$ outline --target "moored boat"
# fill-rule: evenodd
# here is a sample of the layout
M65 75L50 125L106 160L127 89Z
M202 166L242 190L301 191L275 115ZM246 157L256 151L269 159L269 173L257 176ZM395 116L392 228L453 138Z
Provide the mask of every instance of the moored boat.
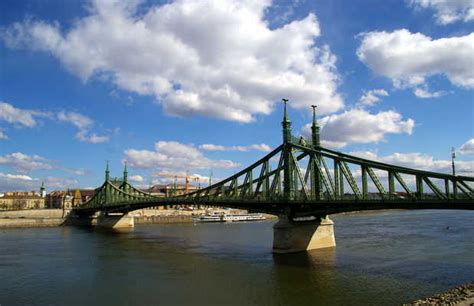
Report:
M192 220L195 222L225 222L223 219L223 215L204 215L206 216L201 216Z
M228 214L230 215L225 215L223 216L223 220L227 222L250 221L257 221L264 220L267 218L261 214Z
M267 218L262 214L256 213L253 213L249 214L233 214L211 215L207 215L199 217L194 219L195 222L229 222L250 221L257 221L264 220Z

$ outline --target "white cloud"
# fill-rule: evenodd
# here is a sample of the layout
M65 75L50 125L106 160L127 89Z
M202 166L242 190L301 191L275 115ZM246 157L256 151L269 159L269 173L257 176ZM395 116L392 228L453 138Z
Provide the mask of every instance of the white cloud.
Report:
M460 154L462 154L469 155L474 154L474 138L471 138L462 145L458 150Z
M65 122L67 122L75 126L80 130L84 130L89 129L93 122L91 119L81 114L73 112L66 112L62 111L57 114L58 121L59 120Z
M61 111L57 113L45 112L34 110L16 108L12 105L8 103L0 101L0 120L4 120L9 123L13 124L18 127L25 127L32 128L37 125L36 117L43 117L51 120L56 119L62 122L66 122L71 124L78 128L78 131L75 136L78 140L91 143L101 143L109 141L109 136L100 136L94 133L90 134L90 130L94 124L93 120L81 114L74 112L69 112ZM7 136L0 130L0 139L7 139Z
M335 148L340 148L350 144L361 143L368 143L384 141L386 134L398 134L402 133L411 134L415 123L413 119L402 120L402 115L394 111L385 111L373 114L363 109L356 108L341 113L324 117L320 120L321 130L321 144L326 147ZM309 123L303 129L303 134L310 139L311 132Z
M462 21L466 22L474 20L474 1L470 0L408 0L409 4L416 8L430 8L434 10L437 23L444 25L456 22L457 21Z
M446 92L444 91L439 91L431 92L423 88L415 88L413 92L415 95L416 96L420 98L435 98L440 97L446 94Z
M465 36L435 39L420 33L412 33L405 29L392 32L370 32L361 34L361 44L357 51L358 58L377 74L390 78L396 88L413 88L418 96L426 95L427 78L436 75L442 75L448 78L453 85L466 88L474 88L474 71L473 67L474 59L474 33Z
M229 160L212 160L204 156L203 153L194 146L173 141L160 141L155 144L155 151L130 149L125 151L125 159L130 166L137 168L147 168L178 169L194 169L217 168L233 168L240 165Z
M142 176L138 175L133 175L135 176L130 176L129 179L130 181L140 183L144 181L144 178Z
M371 160L378 161L390 164L421 170L452 174L451 160L440 160L434 159L434 157L426 154L418 153L396 153L386 156L378 156L376 153L368 151L361 151L357 152L351 152L350 154ZM461 175L474 175L474 163L471 161L456 161L456 174Z
M0 140L7 140L8 138L8 137L1 129L0 131Z
M241 151L239 152L256 151L269 152L271 151L271 147L267 145L262 143L263 144L254 144L246 146L226 146L211 144L203 144L199 146L199 149L207 151Z
M185 184L185 177L188 176L190 181L189 181L191 185L199 186L197 185L207 186L209 181L209 177L198 174L197 173L191 174L185 171L177 170L171 171L173 172L167 171L160 171L153 174L154 179L150 180L152 184L174 184L175 180L177 184ZM215 183L219 180L213 177L212 182Z
M47 190L60 189L64 189L68 187L72 187L78 183L77 180L65 178L50 177L42 178L44 179L34 178L26 175L22 175L5 173L0 173L0 192L11 191L29 191L34 190L38 191L43 181Z
M265 12L271 5L271 1L250 0L237 2L229 0L215 1L201 1L181 0L163 5L137 8L137 2L107 1L93 1L90 7L90 15L78 20L68 32L62 33L58 24L49 24L43 21L26 20L22 23L15 23L2 32L2 38L9 48L27 48L49 52L74 74L85 80L95 76L111 81L121 89L143 95L153 95L166 112L173 115L184 116L197 114L242 122L251 122L257 114L269 114L277 102L283 97L290 98L292 108L305 109L316 101L322 113L335 112L343 107L343 101L336 91L339 81L335 66L336 59L327 46L317 46L314 39L321 35L316 15L311 14L300 20L295 20L272 30L265 19Z
M109 141L109 136L99 136L94 133L90 134L88 133L94 122L93 120L81 114L74 112L66 112L62 111L57 114L57 119L61 121L69 123L73 125L79 129L75 136L79 140L84 142L95 143L101 143Z
M78 131L80 132L76 133L76 138L81 141L92 143L94 144L108 142L110 138L108 137L110 136L100 136L94 133L90 134L87 134L87 131Z
M77 169L73 170L70 170L71 173L77 176L85 176L87 173L88 172L84 169Z
M18 152L0 156L0 165L4 165L15 169L20 172L28 172L34 170L45 169L49 170L54 168L50 163L50 161L40 156L36 155L29 156L29 155Z
M364 93L364 95L360 98L358 103L362 105L370 106L374 105L380 101L380 97L384 97L389 96L388 92L386 90L382 89L373 89L375 90L370 90Z
M3 120L9 123L19 127L26 127L30 128L36 126L37 122L35 119L35 116L47 116L47 114L43 112L17 108L10 104L2 101L0 101L0 120Z

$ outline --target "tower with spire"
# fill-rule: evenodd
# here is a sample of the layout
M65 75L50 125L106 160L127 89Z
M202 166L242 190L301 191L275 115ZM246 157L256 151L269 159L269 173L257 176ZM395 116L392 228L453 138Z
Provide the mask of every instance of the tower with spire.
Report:
M311 128L312 132L312 141L313 147L319 147L320 145L320 128L317 122L316 117L316 110L317 106L316 105L312 105L313 111L313 119Z
M284 162L283 177L283 191L285 199L289 201L294 198L296 191L294 176L296 175L294 162L292 159L292 152L291 137L292 139L291 130L291 121L289 120L287 106L288 99L283 98L284 106L284 114L282 123L283 141L283 158Z
M109 161L107 161L105 173L105 181L109 181L109 177L110 173L109 168Z
M40 195L42 198L46 197L46 193L44 183L44 181L43 181L41 186L40 189Z
M290 142L291 140L291 121L289 120L287 108L288 99L283 98L282 100L284 104L284 114L282 123L283 137L283 141L285 144Z
M123 183L127 183L128 177L127 163L125 162L124 166L123 177Z

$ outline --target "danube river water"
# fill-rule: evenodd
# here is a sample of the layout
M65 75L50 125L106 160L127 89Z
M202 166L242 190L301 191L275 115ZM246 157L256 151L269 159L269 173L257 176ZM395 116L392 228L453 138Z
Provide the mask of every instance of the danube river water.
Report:
M19 305L396 305L443 291L457 285L474 280L474 211L384 211L334 215L337 248L287 255L272 255L272 221L250 223L208 224L140 225L131 230L119 232L76 228L72 227L16 229L0 229L0 306Z

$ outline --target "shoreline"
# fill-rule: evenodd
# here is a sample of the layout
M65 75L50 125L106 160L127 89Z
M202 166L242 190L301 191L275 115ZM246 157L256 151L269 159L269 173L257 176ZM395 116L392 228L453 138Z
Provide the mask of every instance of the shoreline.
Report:
M410 303L404 304L402 306L419 306L444 305L465 306L469 306L474 304L474 281L466 284L461 285L439 294L434 295L430 297L416 300Z
M0 211L0 229L19 228L41 228L48 227L69 226L67 217L68 211L64 211L60 209L39 209L37 210ZM169 210L141 210L131 214L134 218L134 222L139 225L146 224L167 224L192 223L194 217L204 214L203 211L197 211L193 212L189 211ZM265 214L267 220L277 218L276 216L269 215Z

